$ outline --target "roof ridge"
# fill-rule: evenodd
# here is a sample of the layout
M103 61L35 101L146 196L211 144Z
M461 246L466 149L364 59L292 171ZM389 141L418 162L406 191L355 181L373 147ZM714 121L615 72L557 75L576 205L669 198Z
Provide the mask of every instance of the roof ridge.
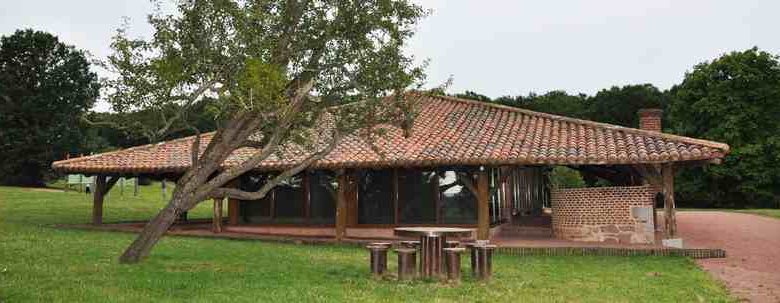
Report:
M700 145L713 148L722 149L726 154L731 150L728 144L715 141L693 138L674 134L652 131L612 124L582 119L535 111L522 108L488 102L465 99L446 95L428 95L429 97L442 99L450 101L464 103L479 106L488 107L522 113L527 115L558 120L573 123L605 128L612 130L621 131L628 133L654 137L658 137L671 140L681 141L685 143ZM418 91L413 93L420 94Z
M88 160L93 158L106 156L115 154L123 152L134 151L149 148L160 145L173 143L181 141L185 141L195 137L196 135L189 136L163 141L125 148L121 148L116 150L85 156L62 160L52 162L52 167ZM209 132L203 133L202 132L201 136L209 135L215 133L216 131Z

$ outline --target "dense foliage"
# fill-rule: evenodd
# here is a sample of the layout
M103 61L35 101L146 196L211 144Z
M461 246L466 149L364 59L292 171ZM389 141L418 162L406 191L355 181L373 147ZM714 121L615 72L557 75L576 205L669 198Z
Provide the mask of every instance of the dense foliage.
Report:
M99 138L102 142L101 151L118 149L152 143L158 140L167 140L194 135L195 131L191 128L177 128L160 137L148 128L144 127L135 127L136 124L150 125L158 123L159 115L156 111L146 109L126 113L106 112L90 112L86 115L88 123L93 123L89 129L95 138ZM207 101L191 112L190 123L201 132L210 132L216 130L217 124L214 118L214 113L210 112L208 105L212 103ZM170 105L174 110L176 105ZM106 124L105 121L112 121Z
M681 169L676 180L676 192L679 205L701 207L780 207L780 123L776 122L780 114L780 63L777 56L753 48L745 51L726 54L711 62L705 62L695 66L691 72L687 73L683 82L667 91L662 91L650 84L630 85L601 90L593 96L573 95L563 91L552 91L543 95L507 96L493 99L475 92L468 92L456 96L551 113L632 127L638 127L638 110L644 108L664 108L664 129L673 133L728 143L732 149L722 165ZM552 178L562 184L577 186L579 176L567 170L553 170Z
M628 85L621 87L616 86L599 91L595 96L589 96L583 93L571 94L562 90L555 90L542 94L531 93L526 96L521 95L515 96L502 96L494 99L472 91L453 95L457 97L487 102L493 102L543 112L632 127L638 126L637 110L644 108L664 108L667 103L668 95L651 84L641 84L639 85Z
M777 56L753 48L742 52L731 52L711 62L701 63L685 76L683 82L670 90L671 100L668 110L672 129L679 134L729 143L732 149L723 164L689 170L680 179L678 192L683 200L706 205L737 207L748 205L757 206L777 206L780 200L780 123L777 119L780 115L780 63Z
M61 158L67 153L93 149L93 144L79 123L79 117L91 108L98 95L99 87L96 74L90 71L90 65L83 52L60 42L57 37L47 33L28 29L16 31L13 35L3 37L0 41L0 148L2 155L0 162L0 182L7 184L24 185L42 185L52 161Z
M595 96L589 98L589 105L586 116L590 120L632 127L638 126L639 124L637 112L641 109L646 108L664 108L667 102L667 95L656 87L650 84L643 84L639 85L628 85L621 87L613 86L612 88L599 91Z
M555 90L540 95L532 93L527 96L505 96L497 98L495 102L507 105L520 107L538 111L578 118L587 118L589 100L586 95L582 94L573 95L561 90Z
M553 188L580 188L588 186L579 171L563 166L554 166L549 174L550 178L550 186Z

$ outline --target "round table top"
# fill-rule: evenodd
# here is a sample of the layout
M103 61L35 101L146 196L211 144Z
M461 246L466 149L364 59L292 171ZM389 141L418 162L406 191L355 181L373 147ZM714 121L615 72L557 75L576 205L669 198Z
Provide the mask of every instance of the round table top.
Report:
M462 228L444 227L402 227L394 229L394 234L397 236L413 237L422 236L444 236L467 237L471 236L473 232L473 229Z

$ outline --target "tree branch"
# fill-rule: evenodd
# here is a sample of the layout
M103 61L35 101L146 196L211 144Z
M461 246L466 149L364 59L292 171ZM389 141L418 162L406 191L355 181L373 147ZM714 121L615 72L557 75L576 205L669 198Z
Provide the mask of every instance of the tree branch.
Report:
M194 167L198 166L199 162L200 150L201 138L201 134L200 130L196 127L192 126L191 128L195 131L195 138L193 141L191 148L191 166Z
M333 151L340 142L343 137L336 132L333 139L326 148L314 153L296 165L289 169L284 171L266 183L257 191L251 192L233 188L219 188L211 192L209 196L216 198L223 198L227 197L235 199L248 200L258 200L264 198L267 193L277 185L304 170L314 162L321 159L326 155Z
M652 164L644 165L634 165L633 167L637 173L638 172L645 181L649 184L653 186L659 186L662 182L661 177L660 166Z
M300 3L296 0L287 0L284 15L283 29L279 36L276 44L272 51L272 62L277 65L285 67L289 64L291 51L290 47L294 34L297 30L304 11L303 8L308 5L308 1L304 1Z
M457 176L458 178L469 191L476 197L478 196L478 192L477 189L472 180L467 174L462 173L458 173Z
M156 131L156 135L160 137L164 136L168 132L175 122L182 118L183 115L187 112L188 108L198 100L205 92L213 87L218 82L215 78L203 84L191 94L188 97L185 104L178 110L174 116L169 119L163 119L164 123L164 126Z
M128 126L124 126L118 123L106 121L95 121L89 120L86 116L82 116L80 120L90 126L105 126L113 128L122 131L130 129L130 127Z
M292 90L291 102L289 106L285 108L281 116L281 120L274 130L269 140L259 152L257 152L248 159L240 164L236 166L229 168L207 182L198 193L207 194L218 188L229 181L248 171L253 169L274 152L287 133L294 120L295 115L299 112L309 92L312 88L314 84L314 78L310 77L305 83L300 83ZM245 143L244 139L239 145ZM247 131L255 131L253 128ZM243 138L248 138L248 135Z

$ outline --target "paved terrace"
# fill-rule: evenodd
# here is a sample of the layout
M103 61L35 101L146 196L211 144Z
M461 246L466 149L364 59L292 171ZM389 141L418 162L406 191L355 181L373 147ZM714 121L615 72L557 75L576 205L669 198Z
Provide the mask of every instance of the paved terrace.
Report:
M723 258L724 252L718 248L706 245L696 246L687 245L685 250L663 248L658 244L649 245L643 244L624 244L589 242L580 242L539 236L517 237L496 236L491 241L500 247L499 251L517 255L615 255L619 256L636 255L682 255L697 258ZM174 224L169 231L168 235L247 240L259 240L301 244L333 244L364 245L371 242L401 239L392 235L392 228L385 228L389 236L379 237L347 237L339 243L331 236L321 235L332 231L333 227L302 227L298 226L282 227L252 226L224 226L222 232L214 234L211 230L212 225L210 220L194 220L187 223ZM146 222L126 222L98 225L84 224L62 225L58 227L94 230L126 232L136 233L141 231ZM281 234L290 229L307 230L310 236L292 236ZM376 234L377 229L353 228L359 234L361 229L367 233ZM269 230L277 230L280 234L269 234Z

